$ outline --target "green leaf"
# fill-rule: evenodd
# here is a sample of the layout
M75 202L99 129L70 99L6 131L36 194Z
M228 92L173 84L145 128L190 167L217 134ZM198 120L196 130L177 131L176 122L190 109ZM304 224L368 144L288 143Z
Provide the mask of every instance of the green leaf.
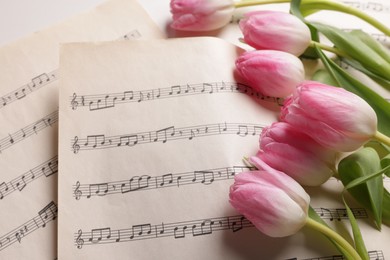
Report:
M324 55L322 51L317 47L315 47L325 67L335 80L338 83L337 86L342 87L358 95L364 99L375 111L377 115L378 119L378 130L384 134L390 136L390 103L374 91L354 78L337 65L337 64Z
M380 43L376 40L370 35L366 33L361 30L353 30L349 33L352 35L357 37L368 46L384 59L388 62L390 63L390 51L386 48Z
M387 155L381 159L380 164L381 162L381 167L384 168L389 167L390 165L390 154ZM386 171L385 174L386 176L390 177L390 169Z
M369 260L369 256L363 239L359 226L354 215L344 198L344 196L342 196L343 201L346 208L347 214L351 225L354 238L355 246L356 249L358 253L363 260Z
M390 90L390 81L368 70L359 63L356 61L351 59L343 58L342 61L365 74L378 84L382 86L384 88L388 90Z
M376 150L380 158L384 158L385 156L389 155L390 151L390 150L387 146L380 142L371 140L373 141L370 141L363 146L367 147L371 147ZM382 168L384 168L385 167L381 162Z
M341 30L335 27L330 26L317 23L311 23L316 29L327 37L337 48L345 53L349 56L358 61L366 68L372 72L390 81L390 63L387 61L379 54L364 42L358 37L350 33Z
M378 174L381 170L380 161L379 156L373 148L367 147L356 152L341 160L338 167L338 172L341 180L345 187L354 198L372 212L378 229L380 229L382 221L382 214L383 192L384 189L382 176L372 176L372 173Z
M390 227L390 194L385 188L384 190L383 201L382 222Z
M330 228L327 224L315 211L310 205L309 207L308 216L312 219L321 224L329 228ZM353 258L348 252L343 249L343 247L339 246L339 244L330 237L328 236L326 236L338 250L340 253L344 255L346 259L350 259L353 260Z

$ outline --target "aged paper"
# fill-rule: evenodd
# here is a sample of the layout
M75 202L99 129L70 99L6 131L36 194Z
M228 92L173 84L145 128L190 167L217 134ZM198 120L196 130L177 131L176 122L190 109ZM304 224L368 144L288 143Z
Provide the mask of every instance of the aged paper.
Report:
M233 175L250 169L242 163L242 157L257 152L259 134L262 127L276 121L281 101L260 95L234 77L234 61L242 50L224 41L214 38L187 38L182 39L106 43L102 44L66 44L61 50L60 126L59 155L60 159L59 192L59 258L67 259L168 259L304 259L324 256L339 259L338 253L329 241L320 235L305 229L291 237L274 239L263 235L228 204L229 187L233 181ZM322 188L309 189L314 209L330 224L334 223L339 232L349 233L345 207L337 200L341 185L333 179ZM357 219L367 230L364 235L377 238L376 242L368 239L367 247L373 257L389 254L384 238L390 234L388 227L384 227L381 234L368 225L368 213L354 204L353 210Z
M110 0L88 13L74 17L66 22L43 31L38 32L27 38L1 48L0 53L0 125L0 167L1 171L0 182L0 259L53 259L57 257L57 184L58 162L57 150L58 108L58 55L59 47L62 42L85 41L122 40L140 38L161 38L162 35L137 2L129 0Z

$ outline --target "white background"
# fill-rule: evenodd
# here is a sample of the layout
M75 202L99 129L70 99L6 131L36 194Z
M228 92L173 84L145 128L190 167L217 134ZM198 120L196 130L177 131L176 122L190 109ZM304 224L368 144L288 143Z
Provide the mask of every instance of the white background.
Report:
M41 30L63 21L70 17L87 11L105 1L103 0L0 0L0 46L28 35L36 31ZM164 31L169 20L170 15L169 10L169 0L138 0L139 2L149 14L159 27Z

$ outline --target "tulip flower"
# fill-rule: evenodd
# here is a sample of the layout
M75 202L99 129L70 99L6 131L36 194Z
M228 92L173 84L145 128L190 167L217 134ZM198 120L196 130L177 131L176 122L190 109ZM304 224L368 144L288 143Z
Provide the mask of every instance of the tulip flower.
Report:
M374 111L363 99L356 95L341 88L337 88L313 81L306 81L299 85L291 97L285 100L280 116L281 120L295 127L300 129L322 145L333 150L345 152L356 150L377 134L377 117Z
M311 41L311 36L309 28L298 18L290 14L276 11L254 11L246 14L244 19L239 24L244 36L244 41L251 46L260 50L264 49L273 50L277 50L287 52L297 56L301 55L309 46Z
M281 172L272 169L267 171L257 171L241 173L235 176L234 183L230 189L230 201L231 205L255 225L260 231L269 236L274 237L282 237L292 235L301 229L305 224L307 220L310 197L298 183L288 176Z
M236 68L239 75L241 77L252 87L259 92L267 96L278 97L285 97L291 94L295 90L296 86L304 80L305 74L304 67L300 59L293 55L285 52L270 50L260 50L256 51L251 51L243 53L236 61Z
M171 27L178 30L189 31L208 31L220 28L224 26L230 22L234 9L234 0L171 0L170 5L173 21Z
M354 248L341 236L328 227L308 217L308 213L310 197L300 185L290 177L282 172L273 169L269 167L264 171L243 172L235 176L234 183L230 188L229 200L231 205L242 214L259 230L265 234L272 237L283 237L295 234L304 226L317 230L332 240L347 253L352 259L361 260L361 258Z
M259 169L263 169L265 164L271 167L287 174L302 185L312 186L316 186L320 185L329 179L334 172L336 160L336 152L325 148L316 142L311 138L294 127L284 122L276 122L269 127L265 127L261 133L260 142L260 150L256 156L251 156L250 161Z

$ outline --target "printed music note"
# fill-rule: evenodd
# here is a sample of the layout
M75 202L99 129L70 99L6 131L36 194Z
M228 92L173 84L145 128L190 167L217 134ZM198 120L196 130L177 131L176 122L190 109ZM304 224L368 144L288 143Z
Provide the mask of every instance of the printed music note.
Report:
M212 171L195 171L194 174L194 179L193 177L192 182L196 182L198 179L199 174L201 176L201 180L200 183L205 184L205 185L213 183L214 179L214 172Z
M168 93L169 95L176 94L181 94L181 87L180 85L176 85L171 87L171 91Z
M330 209L322 208L320 208L320 214L319 214L321 218L329 219L331 221L335 220L334 219L333 214Z
M9 188L8 189L8 185L4 182L0 184L0 199L3 199L5 195L3 194L7 192Z
M38 76L33 78L32 81L32 85L33 83L32 87L35 88L37 86L43 85L44 84L50 81L50 80L49 76L45 73L43 73Z
M172 127L169 127L156 131L156 136L153 141L155 142L160 141L162 141L162 143L166 143L168 139L168 132L170 136L174 136L175 134L175 130L174 126L170 126Z
M52 202L49 204L44 208L40 211L38 212L38 216L39 216L42 222L42 227L45 227L47 223L57 218L57 206L53 203L55 202Z
M131 135L127 136L122 136L119 138L119 142L118 142L117 146L123 146L121 145L129 146L133 146L137 144L138 142L138 136L136 135Z
M171 173L169 174L165 174L160 177L156 177L159 178L161 178L161 181L158 181L159 185L159 186L163 186L167 184L172 184L173 182L173 174Z
M105 239L109 239L111 236L111 229L109 228L102 228L98 229L92 229L91 233L91 237L90 237L89 241L93 243L99 243L103 238Z
M185 238L186 233L187 225L182 225L184 226L176 226L174 229L174 237L175 239L180 238Z
M214 221L207 219L209 220L205 220L199 225L193 225L192 228L192 232L193 236L197 236L208 235L212 233L213 232L212 227L214 225Z
M134 92L132 91L125 91L124 93L123 91L123 96L121 100L123 101L128 100L133 100L134 96Z
M240 125L239 124L238 129L237 135L244 137L248 135L248 126L244 125Z
M230 227L233 232L236 232L241 230L242 228L243 230L244 225L243 223L246 219L243 215L238 221L236 220L232 222L231 223Z
M25 179L25 175L23 175L20 180L20 182L19 180L16 184L16 188L20 191L22 191L26 186L27 185L24 179Z
M24 88L19 92L20 91L17 91L14 93L16 98L18 99L22 99L22 98L26 97L26 89ZM20 92L21 92L21 96L20 93Z
M152 231L151 224L143 224L139 225L133 225L132 228L132 233L130 237L130 239L134 239L137 236L142 236L144 233L148 235L151 234Z
M109 188L108 187L108 183L101 183L97 184L91 184L89 187L89 195L86 197L89 198L91 197L91 194L94 194L98 196L105 196L107 193Z
M129 182L130 191L132 191L142 189L149 187L149 181L151 178L151 176L143 175L139 177L139 176L132 177ZM136 184L134 185L133 183L135 180Z
M105 135L89 135L88 137L87 135L87 140L84 146L86 146L90 147L95 148L101 145L104 145L105 143Z

